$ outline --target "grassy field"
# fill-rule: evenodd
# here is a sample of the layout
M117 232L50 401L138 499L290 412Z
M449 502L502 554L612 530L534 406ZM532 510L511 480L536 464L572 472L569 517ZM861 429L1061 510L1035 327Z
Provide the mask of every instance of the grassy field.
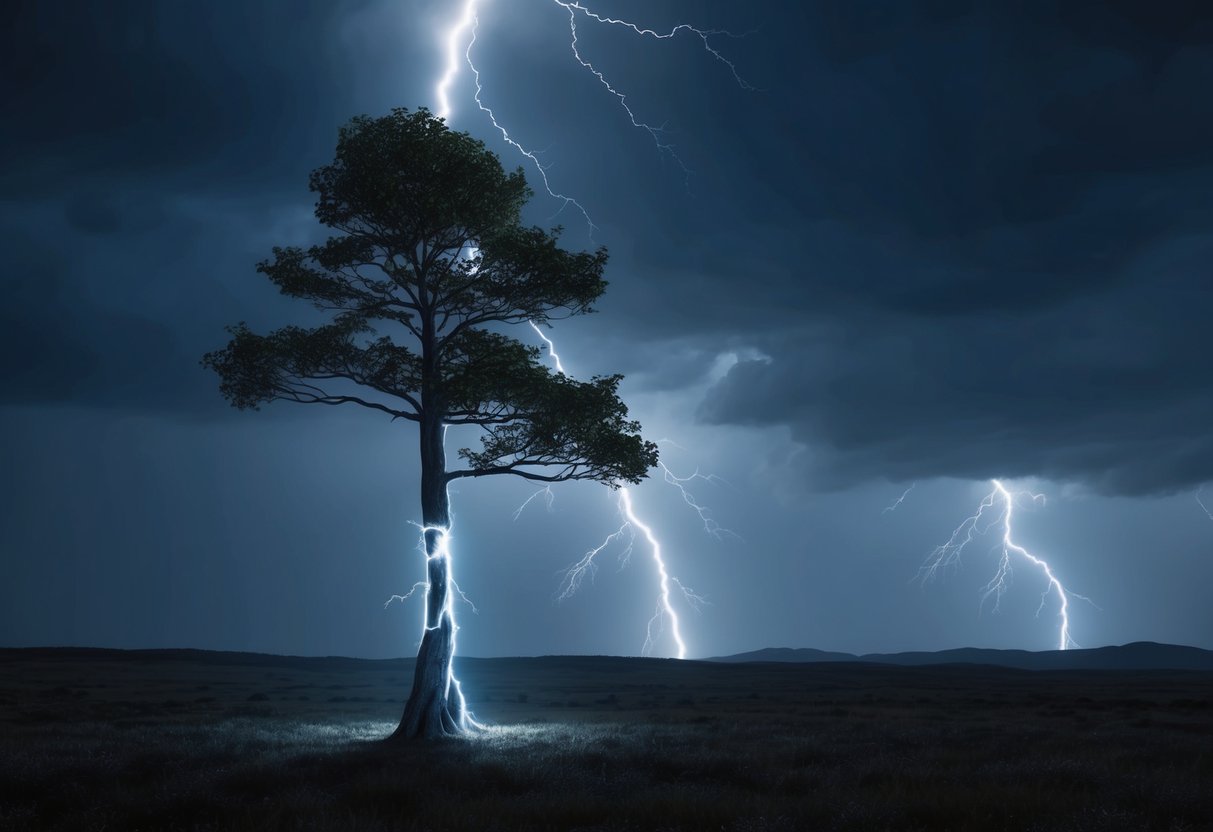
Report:
M288 658L175 651L144 653L0 650L0 830L51 829L584 830L785 830L882 829L1213 830L1213 673L1036 672L968 666L912 668L854 664L734 665L602 657L464 660L459 671L478 717L492 725L480 738L390 746L377 742L394 728L410 678L410 662Z

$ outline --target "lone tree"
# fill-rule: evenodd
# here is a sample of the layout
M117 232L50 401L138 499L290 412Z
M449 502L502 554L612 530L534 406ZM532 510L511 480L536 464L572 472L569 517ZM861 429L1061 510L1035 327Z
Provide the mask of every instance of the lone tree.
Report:
M241 324L229 328L231 342L201 360L221 376L220 392L238 409L255 409L269 401L358 406L419 425L422 524L427 573L425 625L410 695L394 737L428 737L466 732L475 726L452 672L456 630L450 573L448 484L455 479L507 474L543 482L594 480L611 486L639 482L657 461L656 445L643 439L616 392L621 376L602 376L583 383L552 372L541 363L539 350L504 334L509 326L586 314L604 290L605 251L573 253L558 247L555 231L521 225L521 209L531 194L521 170L506 174L496 156L468 134L455 132L425 110L396 109L382 118L356 117L340 131L335 160L310 175L317 219L337 233L320 246L276 248L257 268L287 295L308 300L330 319L316 328L288 326L263 336ZM446 470L445 429L451 425L479 426L482 447L457 452L465 467Z

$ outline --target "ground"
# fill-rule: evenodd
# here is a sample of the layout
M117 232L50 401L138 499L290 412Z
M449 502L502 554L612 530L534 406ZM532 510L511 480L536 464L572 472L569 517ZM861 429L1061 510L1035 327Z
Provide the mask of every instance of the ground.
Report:
M0 650L0 829L497 830L948 830L1213 830L1213 674L1189 672L1041 672L961 665L913 668L858 664L736 665L604 657L464 660L457 665L476 716L491 726L478 738L388 746L378 741L394 729L411 677L411 663L165 651L148 652Z

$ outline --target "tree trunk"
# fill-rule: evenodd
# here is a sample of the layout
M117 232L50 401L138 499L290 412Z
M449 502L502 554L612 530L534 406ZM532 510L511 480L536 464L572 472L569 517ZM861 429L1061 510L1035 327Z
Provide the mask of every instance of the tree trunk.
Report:
M453 674L456 628L454 617L450 556L447 539L450 521L445 464L444 427L438 419L424 418L420 425L421 443L421 490L424 543L427 562L427 580L425 628L416 661L413 686L400 723L393 735L393 739L458 735L473 729L476 725L469 715L458 683Z

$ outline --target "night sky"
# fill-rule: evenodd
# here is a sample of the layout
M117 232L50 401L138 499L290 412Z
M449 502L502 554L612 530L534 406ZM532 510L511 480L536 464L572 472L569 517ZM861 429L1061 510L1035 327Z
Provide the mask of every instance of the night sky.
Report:
M858 652L974 646L1049 649L1056 643L1057 605L1039 572L1020 560L997 614L979 602L997 564L998 530L973 542L959 566L926 586L914 581L925 558L974 510L996 476L1048 499L1017 504L1015 536L1092 604L1071 599L1072 637L1084 647L1151 639L1213 648L1213 520L1197 500L1213 507L1213 14L1204 3L763 2L599 0L591 8L664 30L681 21L748 34L711 40L755 89L746 89L691 36L658 41L579 19L580 46L647 122L665 125L688 176L572 57L567 12L548 0L483 0L475 57L486 102L518 141L540 152L554 188L580 200L599 228L536 189L527 220L564 226L566 247L608 246L610 286L595 315L559 323L551 333L571 374L624 372L626 401L676 473L716 473L690 490L736 538L715 539L659 475L635 490L638 510L661 536L671 571L710 603L695 613L675 597L692 657L782 645ZM415 428L368 412L274 404L256 414L229 409L199 357L227 342L223 326L243 319L258 331L316 318L306 303L284 299L254 267L273 247L321 240L306 176L332 158L337 128L355 114L431 106L456 1L120 2L19 3L6 28L0 196L3 241L0 415L0 644L204 648L383 657L415 651L421 603L383 604L421 578ZM653 564L640 544L621 570L614 550L576 598L556 603L562 570L619 525L611 491L592 484L557 485L550 514L539 499L513 519L532 486L503 477L461 482L453 492L455 575L480 612L461 611L461 654L639 653L657 596ZM524 164L476 107L466 65L452 87L451 126L482 138L511 167ZM476 441L452 430L452 446Z

